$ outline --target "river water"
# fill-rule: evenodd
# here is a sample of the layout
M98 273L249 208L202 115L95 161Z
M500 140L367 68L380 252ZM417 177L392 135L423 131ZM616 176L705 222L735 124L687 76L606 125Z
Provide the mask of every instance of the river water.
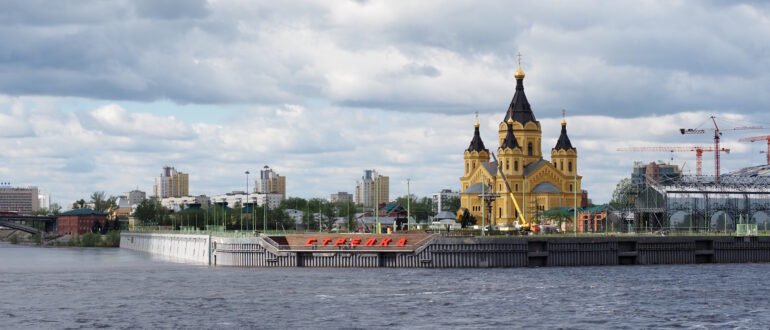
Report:
M770 289L768 285L769 264L704 265L507 269L254 269L197 266L157 259L143 253L119 249L21 247L0 243L0 329L115 328L119 329L200 328L234 329L245 328L424 328L603 328L695 327L700 328L770 328Z

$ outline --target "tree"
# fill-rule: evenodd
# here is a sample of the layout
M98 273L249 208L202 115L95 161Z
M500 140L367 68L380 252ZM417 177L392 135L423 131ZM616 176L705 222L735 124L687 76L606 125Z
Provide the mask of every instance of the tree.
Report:
M31 212L30 215L37 216L45 216L49 214L49 210L46 208L41 208L37 210Z
M138 204L135 212L135 216L139 221L143 223L147 223L153 220L155 220L158 215L158 208L161 206L156 202L149 199L145 199Z
M100 233L102 229L102 226L100 222L99 221L95 221L92 227L92 232L95 233Z
M72 209L82 209L86 208L86 206L87 202L84 199L80 198L82 199L78 200L72 204Z
M52 203L50 209L50 214L55 215L53 216L58 216L61 212L62 207L57 203Z
M621 209L626 208L631 206L635 203L636 197L638 194L638 186L632 183L630 178L624 178L618 182L612 196L610 203L611 206L617 209Z
M461 201L459 197L449 197L447 201L447 208L449 211L456 212L460 209L461 205Z
M106 194L102 191L98 191L91 194L91 202L94 206L94 210L98 212L109 212L117 207L117 197L114 196L106 197Z

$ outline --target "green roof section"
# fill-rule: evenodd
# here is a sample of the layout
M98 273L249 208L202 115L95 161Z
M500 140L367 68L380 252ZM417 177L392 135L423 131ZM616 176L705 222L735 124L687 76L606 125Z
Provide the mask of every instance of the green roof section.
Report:
M98 215L102 216L102 215L106 216L107 214L102 212L98 212L94 210L85 208L81 209L76 209L61 213L61 216L67 216L88 215Z

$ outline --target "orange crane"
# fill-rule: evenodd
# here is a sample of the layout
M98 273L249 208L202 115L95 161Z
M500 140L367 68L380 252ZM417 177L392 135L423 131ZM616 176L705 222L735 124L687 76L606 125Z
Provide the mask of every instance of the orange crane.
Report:
M767 155L767 164L770 165L770 135L766 135L764 136L758 136L743 138L738 141L743 142L750 142L767 141L767 151L765 152Z
M704 152L714 152L715 149L711 147L695 146L655 146L651 147L634 147L618 148L617 151L642 152L696 152L696 175L701 177L702 169L702 156ZM720 151L724 152L729 154L730 150L729 148L721 148Z
M751 130L754 129L765 129L761 126L746 126L720 130L715 120L715 115L710 117L714 126L714 129L690 129L680 128L680 132L682 135L691 134L703 134L707 132L714 132L714 148L713 148L715 155L715 183L718 184L719 182L720 168L720 150L719 145L720 137L723 131Z

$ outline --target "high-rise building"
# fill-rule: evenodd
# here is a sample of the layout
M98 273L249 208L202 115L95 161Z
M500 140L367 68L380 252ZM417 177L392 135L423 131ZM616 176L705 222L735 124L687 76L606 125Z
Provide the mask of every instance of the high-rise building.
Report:
M27 214L40 209L38 196L38 187L13 187L5 185L7 186L0 186L0 211L13 212L17 212L20 214Z
M661 162L652 162L648 164L641 162L635 162L634 164L632 176L632 183L638 187L639 191L645 190L647 179L653 180L654 182L667 183L680 179L682 176L682 172L678 165L672 164L668 164Z
M38 204L39 208L49 210L50 212L51 204L51 198L49 193L44 193L46 192L39 191L38 196Z
M161 198L174 197L183 197L189 195L189 175L186 173L176 171L174 167L165 166L160 176L155 179L154 192L154 196Z
M330 197L330 202L333 203L339 203L337 202L345 203L345 202L349 203L353 201L353 195L350 194L346 192L336 192L338 193L331 194Z
M366 208L376 207L378 201L380 205L389 201L389 177L380 175L373 169L371 170L364 170L364 174L361 179L357 181L355 196L355 202Z
M264 194L280 194L282 201L286 199L286 178L273 171L269 166L265 165L261 171L260 169L260 176L255 182L254 192Z
M453 210L449 209L448 202L450 198L459 198L461 193L451 191L451 189L442 189L440 192L432 194L432 201L433 199L432 206L433 212L436 213L443 211L447 211L456 212L457 210Z
M142 202L142 201L146 199L146 193L137 189L124 193L128 200L129 205L136 205Z

